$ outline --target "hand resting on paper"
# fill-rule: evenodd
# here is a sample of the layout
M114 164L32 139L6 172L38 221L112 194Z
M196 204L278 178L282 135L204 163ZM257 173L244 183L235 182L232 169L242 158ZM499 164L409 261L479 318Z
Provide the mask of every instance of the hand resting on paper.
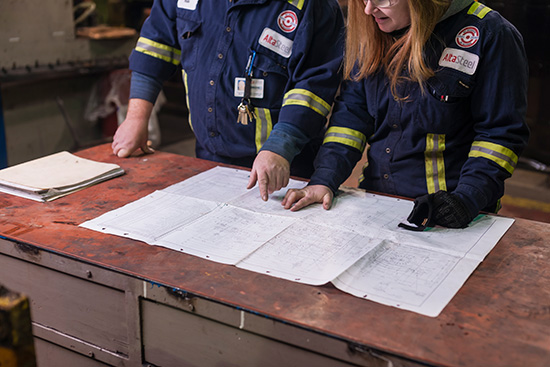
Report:
M440 190L435 193L422 196L415 199L414 203L414 207L407 219L408 222L414 224L416 227L401 223L399 226L403 228L417 231L421 231L428 227L433 227L436 225L449 228L466 228L475 216L470 213L465 203L455 194Z
M255 186L256 182L258 183L261 197L263 201L268 201L268 195L288 185L290 176L290 164L286 159L278 154L265 150L267 151L260 151L256 157L253 164L247 188L248 190Z
M281 204L283 205L285 209L289 209L292 211L296 211L314 203L322 203L324 209L328 210L331 206L333 198L333 192L329 187L322 185L311 185L301 189L289 189Z

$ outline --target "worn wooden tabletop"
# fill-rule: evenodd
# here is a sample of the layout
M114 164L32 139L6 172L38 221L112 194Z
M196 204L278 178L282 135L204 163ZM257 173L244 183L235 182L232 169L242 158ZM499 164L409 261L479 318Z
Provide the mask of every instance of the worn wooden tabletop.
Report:
M127 174L48 203L42 203L0 193L0 235L6 238L182 290L201 297L255 312L268 317L426 364L453 366L550 366L550 224L518 219L467 281L439 316L432 318L354 297L328 285L318 287L295 283L198 258L168 249L121 237L104 234L79 227L81 223L213 167L216 163L162 152L124 159L113 156L109 145L102 145L76 153L81 157L119 164Z

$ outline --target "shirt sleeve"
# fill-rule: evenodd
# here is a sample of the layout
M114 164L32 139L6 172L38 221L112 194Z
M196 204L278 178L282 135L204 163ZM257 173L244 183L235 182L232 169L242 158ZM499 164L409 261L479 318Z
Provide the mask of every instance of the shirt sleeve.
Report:
M130 69L162 80L167 80L180 68L181 56L180 46L177 38L176 23L176 8L174 0L161 0L154 1L150 15L143 24L136 46L132 52L129 59Z
M321 184L329 187L335 193L343 182L349 177L357 163L361 159L367 144L367 138L374 132L374 121L367 108L364 82L346 80L342 85L340 94L336 100L328 129L319 152L314 163L315 171L310 180L310 185Z
M289 82L283 101L278 123L274 125L273 139L278 139L280 134L276 126L281 122L294 126L295 129L284 128L286 134L291 131L298 131L304 134L310 139L322 134L326 125L327 117L331 110L333 101L342 77L341 67L343 58L344 34L344 24L342 12L336 1L314 0L308 2L302 22L302 26L298 28L288 66ZM300 151L306 141L297 136L295 141L301 145L300 150L292 150L288 152L295 154Z
M527 101L527 87L528 77L527 60L521 35L511 24L502 18L502 24L494 29L486 41L478 69L478 78L471 96L472 104L472 115L474 119L475 138L470 150L468 158L463 167L457 187L454 192L464 201L473 215L486 208L488 204L497 202L504 193L504 181L512 175L521 153L527 144L529 133L525 120Z

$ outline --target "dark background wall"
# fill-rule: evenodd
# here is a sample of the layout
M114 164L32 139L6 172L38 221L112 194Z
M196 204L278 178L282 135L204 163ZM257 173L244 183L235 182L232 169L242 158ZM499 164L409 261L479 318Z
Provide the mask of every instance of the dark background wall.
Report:
M529 144L523 156L536 159L550 166L550 93L549 89L550 79L550 0L512 0L500 1L488 0L483 2L501 14L517 27L523 36L528 59L530 72L527 120L532 132Z

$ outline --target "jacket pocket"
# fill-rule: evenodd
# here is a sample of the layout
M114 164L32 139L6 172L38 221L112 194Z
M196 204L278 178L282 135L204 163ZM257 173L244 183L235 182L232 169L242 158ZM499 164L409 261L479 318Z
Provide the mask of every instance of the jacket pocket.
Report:
M454 73L448 70L436 72L436 76L429 79L426 84L425 94L421 99L422 103L416 103L416 110L415 123L418 128L424 129L427 132L442 134L446 134L451 137L457 134L464 134L471 129L472 119L472 103L471 99L475 85L474 80L461 72Z
M194 70L197 62L198 46L197 35L200 30L201 22L185 19L178 17L176 22L177 26L178 41L179 41L181 52L181 65L184 70Z
M469 97L475 85L475 84L471 77L461 73L457 73L447 70L436 72L436 77L430 78L427 82L427 92L438 101L444 103L458 103Z
M253 68L253 78L264 79L264 97L261 99L254 99L253 102L255 106L272 109L281 107L284 94L288 87L289 78L288 74L287 65L280 62L264 54L256 53Z

